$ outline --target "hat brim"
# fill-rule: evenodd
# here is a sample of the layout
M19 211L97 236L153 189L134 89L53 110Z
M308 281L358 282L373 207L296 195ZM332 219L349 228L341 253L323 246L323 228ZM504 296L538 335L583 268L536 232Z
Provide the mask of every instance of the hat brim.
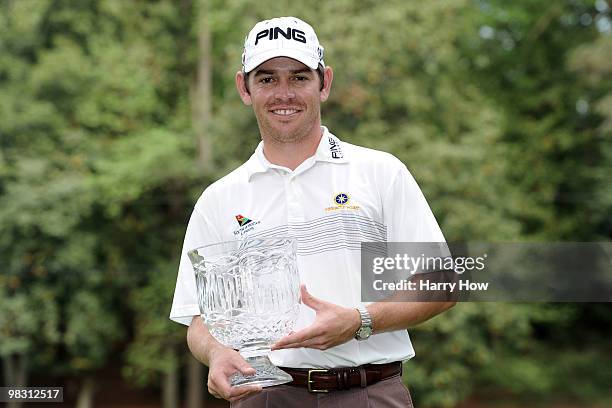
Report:
M243 67L244 72L247 73L251 71L263 63L273 58L280 57L286 57L294 59L302 63L311 69L317 69L320 59L314 58L308 53L302 52L298 50L278 48L278 49L267 50L258 54L250 59Z

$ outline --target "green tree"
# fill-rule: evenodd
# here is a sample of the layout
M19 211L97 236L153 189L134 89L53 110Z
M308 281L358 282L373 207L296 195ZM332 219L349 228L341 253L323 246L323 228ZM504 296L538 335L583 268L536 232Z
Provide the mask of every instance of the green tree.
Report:
M129 1L1 0L0 5L0 291L0 354L5 362L4 378L27 383L27 370L59 377L90 378L109 361L125 358L124 374L139 385L161 384L168 407L174 402L185 347L184 330L167 320L182 235L194 201L206 185L246 160L260 140L254 116L236 95L233 81L239 66L244 35L258 20L279 15L297 15L314 25L325 48L325 61L336 70L331 99L323 105L323 121L340 139L392 152L407 165L423 189L448 240L593 240L610 238L611 113L609 47L609 7L606 2L462 0L417 4L396 0L385 3L341 0L321 3L274 1L166 0ZM602 368L588 377L594 361L610 361L602 339L609 335L609 305L542 305L460 304L455 309L412 331L418 358L406 364L407 380L421 405L451 407L471 394L503 390L513 395L558 395L590 401L605 394L611 374ZM576 391L566 383L573 372L593 380ZM94 391L83 381L82 405L91 403ZM566 336L569 329L583 334L579 338ZM34 359L25 358L34 347L39 351ZM120 343L129 342L125 356Z
M187 44L191 38L191 27L182 23L191 10L169 1L152 2L94 1L81 2L57 1L24 2L2 1L2 30L0 34L0 83L4 91L0 95L1 122L0 187L2 206L0 210L3 274L8 300L0 305L0 316L14 316L15 311L34 302L34 287L43 286L53 294L58 316L48 322L63 322L54 328L59 338L41 335L28 317L22 326L10 331L6 344L38 339L53 351L62 351L62 360L31 365L29 369L57 376L79 376L83 381L79 405L90 406L93 395L91 375L117 356L119 339L124 339L135 317L124 294L148 281L148 272L160 260L176 256L179 239L191 201L190 190L197 173L190 159L195 145L191 138L188 93L192 65ZM8 345L2 356L16 353ZM25 342L20 354L31 347Z

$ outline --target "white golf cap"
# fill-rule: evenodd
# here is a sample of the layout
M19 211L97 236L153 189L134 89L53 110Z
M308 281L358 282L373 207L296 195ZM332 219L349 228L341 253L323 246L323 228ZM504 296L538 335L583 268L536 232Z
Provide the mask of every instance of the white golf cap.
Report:
M282 56L292 58L301 62L312 69L316 69L320 65L325 66L323 59L323 48L319 43L317 36L313 28L305 22L295 17L279 17L257 23L246 37L242 58L243 70L247 74L262 63L270 59Z

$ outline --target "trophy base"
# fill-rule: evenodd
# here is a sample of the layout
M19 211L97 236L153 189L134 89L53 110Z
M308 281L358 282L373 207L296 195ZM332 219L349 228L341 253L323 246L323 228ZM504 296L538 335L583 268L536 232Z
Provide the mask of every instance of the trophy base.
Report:
M257 372L251 376L245 376L239 373L234 374L230 378L231 385L237 387L244 386L257 385L263 387L273 386L287 383L293 380L291 376L277 367L273 365L266 355L260 355L246 358L247 363L253 367Z

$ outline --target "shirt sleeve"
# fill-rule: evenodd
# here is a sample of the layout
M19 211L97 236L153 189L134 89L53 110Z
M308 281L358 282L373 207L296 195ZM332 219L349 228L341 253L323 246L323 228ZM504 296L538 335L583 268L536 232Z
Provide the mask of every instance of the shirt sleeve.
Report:
M404 164L400 163L399 169L392 180L387 192L383 196L383 212L384 222L387 227L387 242L445 242L445 239L435 218L419 186Z
M201 246L214 243L221 241L219 234L209 221L209 218L198 209L197 204L189 220L181 253L179 268L172 306L169 318L176 322L186 325L190 325L193 316L201 314L198 305L194 270L187 255L188 251Z

